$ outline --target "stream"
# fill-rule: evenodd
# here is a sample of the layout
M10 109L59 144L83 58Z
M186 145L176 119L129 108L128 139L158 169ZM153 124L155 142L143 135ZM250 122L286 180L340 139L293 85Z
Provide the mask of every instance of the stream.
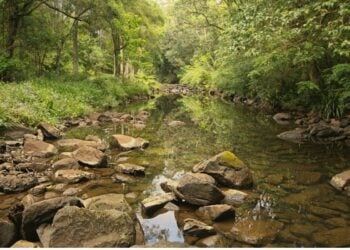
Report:
M159 185L166 179L177 179L199 162L226 150L234 152L252 170L254 182L253 188L245 190L253 198L248 202L236 208L236 219L214 224L216 230L228 236L234 223L247 218L273 220L283 223L284 227L270 246L286 247L291 246L313 247L319 245L313 238L313 234L337 228L350 227L350 201L349 197L333 188L329 183L332 176L350 167L350 150L341 145L333 144L324 145L316 144L295 144L278 139L276 135L293 127L277 125L270 116L246 106L225 103L218 99L194 96L163 95L145 102L130 104L124 107L119 107L116 111L128 112L132 114L144 110L151 112L145 129L139 130L129 125L110 125L73 128L66 132L65 138L84 138L88 135L96 135L106 141L114 134L120 133L149 140L150 144L147 149L133 151L121 156L130 158L128 162L146 166L146 177L133 177L133 182L129 184L112 183L108 169L95 169L103 178L81 184L75 184L70 186L79 186L87 197L110 193L125 193L127 199L136 211L144 231L146 243L155 243L159 241L182 242L192 245L197 244L193 238L182 235L182 226L184 218L197 218L194 212L195 208L182 204L179 211L160 210L150 217L143 214L140 207L140 200L163 192ZM3 215L13 201L22 198L23 194L1 195L0 215ZM118 149L108 149L107 153L110 157L109 162L116 162L121 155ZM170 127L167 123L174 120L186 122L184 126ZM231 246L247 246L242 243L233 242Z

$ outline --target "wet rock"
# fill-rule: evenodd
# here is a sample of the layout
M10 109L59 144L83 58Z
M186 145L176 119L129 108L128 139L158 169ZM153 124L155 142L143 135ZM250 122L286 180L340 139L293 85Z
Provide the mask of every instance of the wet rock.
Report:
M188 173L181 178L176 188L174 191L177 197L189 203L194 205L198 205L202 206L216 204L220 202L224 197L223 193L215 186L212 184L216 181L209 176L205 174L197 173L196 174Z
M279 231L283 228L283 224L279 222L271 220L255 220L245 219L247 220L242 220L236 223L231 230L231 232L235 240L246 243L251 244L255 246L261 246L273 242L277 235Z
M157 243L142 245L135 245L131 247L133 248L187 248L190 246L185 243L174 242L164 241L158 241Z
M273 118L278 124L283 124L281 125L288 124L289 124L289 121L292 120L292 115L289 113L278 113L274 115Z
M234 219L235 217L235 211L232 207L232 206L224 204L220 204L216 205L204 206L196 210L196 215L205 220L210 221L218 221L229 218Z
M297 129L289 131L284 132L276 136L279 138L283 140L292 142L297 143L301 143L305 142L308 138L309 137L306 129L302 129L298 128Z
M326 125L322 123L317 123L319 124L312 125L310 131L310 135L321 138L325 138L329 137L336 136L338 135L340 131L334 127L327 125Z
M332 197L333 194L329 188L325 185L318 185L306 189L298 193L292 194L291 194L283 199L286 202L290 204L297 205L302 204L306 204L314 201L327 200L331 197Z
M168 202L164 207L166 210L171 211L179 211L180 209L180 207L175 204L171 202Z
M33 173L15 173L13 174L7 174L9 175L0 174L0 191L6 193L15 193L22 192L28 190L38 184L38 180Z
M198 247L215 248L227 248L231 247L230 241L222 235L220 234L214 234L216 235L209 236L196 242L196 244Z
M127 163L122 163L124 164L119 164L115 169L115 170L124 174L128 174L136 176L144 176L145 174L145 169L144 167L133 164Z
M133 183L133 179L126 175L122 174L115 174L111 177L113 181L113 182L118 183Z
M45 140L59 139L61 137L60 130L53 126L49 124L45 123L40 123L38 126L38 130L39 128L42 132L44 136Z
M174 127L172 128L176 127L180 127L185 125L185 123L181 121L172 121L168 123L169 128L170 127Z
M82 189L80 188L68 188L68 189L64 191L62 195L65 196L77 196L82 193Z
M39 196L45 193L49 184L43 184L36 186L32 188L28 191L28 193L33 195L35 196Z
M175 195L172 193L167 193L165 194L159 195L151 197L144 199L141 203L143 211L147 214L153 213L154 212L158 209L162 207L167 203L175 200Z
M104 123L111 123L112 121L112 117L105 114L100 114L97 119L99 122Z
M24 208L26 208L30 206L36 202L38 201L38 197L36 197L31 194L28 194L22 198L21 203L23 204Z
M58 192L62 192L66 189L67 185L68 184L62 183L58 183L60 184L56 184L48 187L47 189L51 191Z
M350 170L347 170L334 176L332 178L330 182L330 184L334 187L339 190L343 190L346 186L350 184Z
M104 153L99 150L92 147L85 146L80 148L73 152L73 157L81 163L88 166L93 167L105 167L107 164L107 157Z
M35 203L27 208L25 208L23 212L22 227L22 232L24 239L34 241L38 239L36 232L36 229L42 224L51 222L57 211L66 206L74 206L83 207L83 203L79 198L73 197L61 197L57 198L51 199Z
M20 240L18 241L10 247L13 248L20 248L25 249L36 248L40 248L40 245L37 243L24 240Z
M215 178L216 181L225 186L233 188L238 187L250 187L253 182L252 175L250 171L243 162L232 153L228 151L226 151L219 154L208 160L201 162L193 167L193 172L198 173L205 173L210 175Z
M106 210L100 211L74 207L66 207L57 212L53 220L52 224L42 228L38 232L40 236L40 239L44 247L82 247L86 248L101 247L128 247L134 245L135 241L135 230L133 221L127 213L115 210Z
M42 141L34 140L26 140L24 144L24 148L23 150L26 155L34 156L37 157L41 157L46 158L51 157L58 153L58 151L56 147L51 144Z
M44 171L49 168L50 164L45 161L42 161L38 160L36 161L21 163L20 163L16 165L16 169L20 171L33 171L40 172Z
M190 218L184 220L183 233L186 235L195 236L193 237L198 237L202 238L208 236L213 235L216 233L214 228L200 221Z
M59 160L69 158L73 158L73 153L71 152L63 152L59 154L58 158Z
M349 238L350 232L350 227L344 227L342 228L338 228L330 230L324 230L326 231L318 232L313 234L313 239L316 243L318 246L327 247L349 247L350 245L350 236Z
M80 166L77 160L72 158L66 158L59 160L54 163L51 167L53 171L55 171L63 169L79 169L80 167Z
M16 237L16 229L15 225L11 222L7 220L0 219L0 247L9 247L14 241Z
M96 210L110 210L112 209L128 213L131 218L132 218L136 217L132 209L126 200L125 201L124 195L111 193L112 194L108 194L97 196L84 200L84 204L87 209Z
M179 182L174 180L166 180L166 181L161 183L160 186L161 187L163 191L168 192L173 192L175 191L177 187ZM213 184L214 186L215 184L215 179Z
M142 149L144 149L148 147L149 143L148 141L141 138L134 138L130 136L123 135L117 134L119 135L114 135L112 136L113 142L112 140L112 145L115 145L123 150Z
M95 179L95 174L90 172L84 171L77 169L68 169L64 170L60 170L56 171L54 175L54 179L56 182L60 182L68 184L72 184Z
M244 203L247 199L248 198L248 194L244 192L238 190L230 189L229 190L223 191L224 196L225 196L222 202L222 203L230 205L240 205Z
M47 200L55 198L62 196L61 195L55 192L46 192L44 195L44 200Z
M60 150L63 150L72 151L85 146L91 147L103 151L107 148L106 147L102 142L98 142L90 140L71 139L62 139L56 142L56 143Z

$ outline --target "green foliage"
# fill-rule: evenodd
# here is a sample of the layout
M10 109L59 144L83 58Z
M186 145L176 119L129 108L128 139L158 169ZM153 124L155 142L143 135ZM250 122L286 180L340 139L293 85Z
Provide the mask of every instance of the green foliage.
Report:
M124 82L109 76L104 77L88 78L79 77L43 78L25 82L18 84L0 84L0 125L8 125L12 123L22 123L31 125L35 125L39 122L45 122L56 123L63 118L80 116L99 108L114 107L131 96L148 94L148 88L143 83L130 81Z

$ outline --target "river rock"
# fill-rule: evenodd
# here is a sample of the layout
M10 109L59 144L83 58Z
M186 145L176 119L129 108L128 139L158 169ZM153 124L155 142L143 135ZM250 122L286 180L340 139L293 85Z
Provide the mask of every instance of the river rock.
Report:
M82 189L80 188L69 188L63 192L62 195L65 196L78 196L81 192L82 194Z
M95 179L95 174L93 173L77 169L63 169L55 172L54 176L54 180L57 182L60 182L68 184L72 184Z
M23 213L22 224L22 232L24 239L34 241L38 239L36 233L36 229L42 224L51 222L52 219L55 215L58 210L66 206L74 206L83 207L83 203L79 198L73 197L59 197L55 198L34 203L34 204L24 209Z
M49 168L50 165L47 161L46 163L46 159L40 159L33 161L29 162L25 162L17 164L16 167L17 170L25 172L29 171L42 172Z
M216 181L225 186L234 188L237 187L250 187L253 183L252 175L250 171L243 162L232 153L228 151L226 151L219 154L208 160L203 161L193 167L193 172L198 173L205 173L210 175L215 178Z
M89 140L71 139L62 139L56 142L56 143L60 150L64 150L71 151L78 149L78 148L86 146L95 148L102 151L106 150L106 146L101 142L97 142L93 140Z
M172 193L167 193L165 194L159 195L151 197L144 199L141 203L143 211L148 214L151 213L155 212L158 209L162 207L167 203L175 200L175 195Z
M24 240L20 240L18 241L10 247L13 248L20 248L25 249L36 248L40 248L40 245L37 243L32 242Z
M190 246L185 243L175 242L173 242L165 241L162 240L155 243L149 243L145 245L135 245L130 248L157 248L161 249L166 248L189 248Z
M296 129L284 132L276 136L279 138L283 140L296 143L300 143L305 142L308 138L308 134L306 129L302 129L298 128Z
M186 235L195 236L193 237L198 237L202 238L208 236L213 235L216 233L214 228L202 222L191 218L188 218L184 220L183 233Z
M343 190L346 186L350 184L350 170L347 170L334 176L332 178L330 182L330 184L334 187L339 190Z
M244 203L247 199L248 198L248 194L242 191L231 189L223 191L224 196L225 196L222 202L222 203L230 205L240 205Z
M283 228L283 224L279 222L271 220L255 220L245 219L247 220L242 220L236 223L231 230L231 232L235 240L246 243L256 246L261 246L273 242L277 235L279 231Z
M38 180L36 176L32 173L24 173L18 172L20 173L7 174L9 175L0 174L0 192L9 193L15 193L22 192L28 190L38 184Z
M163 191L168 192L173 192L175 191L177 187L179 182L175 180L171 180L169 179L164 182L160 183L160 187L161 187ZM215 184L215 179L213 184L214 186ZM213 180L212 178L211 180Z
M45 139L47 140L58 139L61 137L60 130L53 126L49 124L45 123L40 123L37 128L41 130L43 134Z
M21 203L23 204L24 208L26 208L30 206L36 202L37 202L39 198L32 195L32 194L28 194L22 198Z
M205 206L201 207L196 210L196 215L205 220L210 221L219 221L225 219L231 218L235 219L235 211L232 207L232 206L224 204L217 204L219 205L215 205Z
M202 239L197 242L196 241L196 245L199 247L214 248L227 248L231 247L230 241L220 234L215 234Z
M118 134L112 136L113 142L112 140L112 145L115 145L123 150L142 149L144 149L148 147L149 143L147 140L140 138L136 138L129 136Z
M307 171L298 171L295 175L295 180L298 184L307 185L311 185L319 182L320 181L322 176L321 173L317 172Z
M178 185L174 191L177 197L191 204L196 205L202 206L215 204L220 202L224 197L223 193L215 186L212 184L216 182L213 178L205 174L199 173L187 173L180 179Z
M133 221L128 214L114 209L101 211L75 207L65 207L56 213L56 214L51 225L41 228L38 232L41 241L44 247L68 247L73 248L80 247L89 248L100 247L98 248L106 247L110 248L119 247L129 247L135 244L135 230Z
M164 209L168 210L169 211L179 211L180 209L181 208L172 202L168 202L168 203L164 205Z
M288 124L290 123L288 122L292 119L292 115L289 113L278 113L274 115L273 118L278 124L283 124L281 125Z
M34 187L29 190L28 189L28 193L33 195L35 196L39 196L45 193L47 189L47 187L51 184L47 183L43 183L45 184L41 184Z
M80 148L73 152L73 157L81 163L88 166L93 167L105 167L107 164L107 156L101 151L92 147L86 146L82 147L80 147Z
M112 194L108 194L97 196L84 200L84 204L87 209L96 210L109 210L114 209L119 211L128 213L132 219L136 216L135 215L132 209L126 200L125 201L124 195L111 193Z
M16 229L15 225L11 222L7 220L0 219L0 247L9 247L14 241L16 237Z
M120 172L124 174L128 174L136 176L144 176L145 174L145 168L141 166L135 165L137 164L124 163L122 164L118 164L116 168L115 167L116 171Z
M343 228L338 228L330 230L326 230L321 232L314 233L313 236L313 240L315 241L318 246L327 247L349 247L350 245L350 236L349 238L350 232L350 227L341 227Z
M60 170L63 169L79 169L80 167L80 166L77 160L72 158L65 158L60 160L59 160L54 163L51 167L53 170L54 171Z
M36 140L31 140L31 139L25 141L23 150L26 155L34 156L37 157L41 157L46 158L51 157L58 153L58 152L57 148L53 145L45 142Z

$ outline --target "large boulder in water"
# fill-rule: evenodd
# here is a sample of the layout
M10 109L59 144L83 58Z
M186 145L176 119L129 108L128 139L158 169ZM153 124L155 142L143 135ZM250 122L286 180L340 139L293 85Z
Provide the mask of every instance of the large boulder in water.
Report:
M116 247L129 247L135 244L135 234L136 234L133 221L127 213L115 210L105 210L101 211L75 207L66 207L58 211L53 220L51 225L43 226L39 228L38 233L41 241L44 247L69 247L73 248L80 247L88 248L99 247L107 247L111 248Z
M131 207L126 200L122 194L117 194L112 193L108 194L97 196L84 200L84 204L87 209L96 210L109 210L113 209L124 212L128 213L132 218L136 216L135 215Z
M119 134L111 136L113 137L112 145L115 145L123 150L142 149L148 147L149 143L147 140L140 138L136 138L129 136Z
M57 182L63 183L72 184L95 179L95 174L90 172L77 169L62 169L57 171L56 171L54 175L54 180Z
M198 173L205 173L214 177L216 181L222 185L229 187L235 188L240 187L250 187L253 183L252 175L249 169L239 158L229 151L225 151L215 156L208 160L203 161L193 167L193 172Z
M179 181L174 191L175 195L179 198L191 204L196 205L202 206L216 204L220 202L224 197L223 193L215 186L215 180L208 175L200 173L188 173L182 177Z
M22 222L22 230L23 238L30 241L34 241L38 239L37 235L36 230L40 225L46 223L50 223L58 210L66 206L76 206L83 207L83 202L79 198L75 197L59 197L35 203L28 207L24 209L23 213Z
M92 147L86 146L84 146L80 148L73 152L73 156L76 160L85 165L92 167L105 167L107 164L107 155L105 154L101 151Z
M45 158L53 156L58 153L58 152L57 148L53 145L42 141L30 139L29 139L25 141L23 150L26 155L37 157L43 157Z
M235 211L232 206L225 204L216 204L218 205L203 206L196 210L196 214L201 218L208 221L219 221L225 219L231 218L235 219Z
M284 132L276 136L279 138L286 141L297 143L301 143L305 142L308 138L309 137L308 133L309 132L305 129L296 128L296 129Z

